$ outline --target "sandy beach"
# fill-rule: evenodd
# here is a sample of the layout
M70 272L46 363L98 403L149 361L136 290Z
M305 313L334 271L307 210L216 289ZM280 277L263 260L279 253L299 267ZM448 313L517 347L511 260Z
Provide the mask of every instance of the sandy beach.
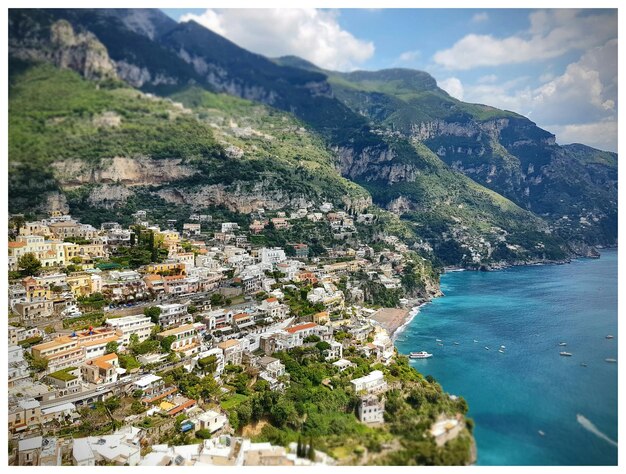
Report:
M406 321L410 311L409 309L389 308L382 308L375 313L371 318L382 326L389 334L391 337L397 330L397 329L404 325Z

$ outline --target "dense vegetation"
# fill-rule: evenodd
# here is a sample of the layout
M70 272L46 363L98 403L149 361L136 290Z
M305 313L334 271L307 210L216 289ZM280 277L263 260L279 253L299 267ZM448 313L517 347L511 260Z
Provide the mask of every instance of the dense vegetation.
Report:
M358 400L348 381L370 373L372 361L351 353L346 356L357 365L341 373L323 358L321 350L315 345L273 354L285 364L291 380L284 393L269 391L264 383L256 382L251 391L246 387L237 389L242 396L235 398L236 402L228 404L230 424L236 429L264 420L271 422L262 428L256 439L282 445L300 440L312 440L316 449L325 451L346 463L409 464L465 464L470 458L470 436L466 432L456 441L438 449L426 432L440 414L466 413L468 407L463 399L452 400L432 378L424 378L408 365L407 359L402 357L388 366L378 365L372 366L384 372L388 381L396 387L385 396L390 407L385 410L385 426L369 427L360 423L355 416Z

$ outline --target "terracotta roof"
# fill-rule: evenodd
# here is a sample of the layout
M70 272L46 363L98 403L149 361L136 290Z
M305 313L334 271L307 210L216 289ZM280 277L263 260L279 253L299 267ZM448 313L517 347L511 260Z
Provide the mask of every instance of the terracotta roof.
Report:
M273 297L269 297L271 298L267 298L265 301L269 303L276 302L278 301L277 298Z
M164 280L168 281L181 280L185 278L187 278L183 275L175 275L173 276L168 276L164 277Z
M219 342L218 347L222 349L226 349L232 347L239 344L239 341L232 339L220 343Z
M192 324L187 324L171 329L158 333L158 336L161 336L165 337L189 330L195 329L194 325Z
M250 317L251 316L247 313L238 313L233 316L233 319L238 320Z
M26 244L25 242L21 242L9 241L8 244L9 248L21 248L26 246Z
M312 328L317 326L317 324L315 323L309 322L311 323L305 323L297 326L293 326L285 330L289 333L293 334L300 331Z
M154 281L159 280L163 280L163 277L159 275L151 274L150 275L146 275L144 278L145 280Z
M173 409L169 411L168 412L169 415L175 415L186 409L195 405L196 404L195 400L187 400L187 401Z
M99 357L97 360L106 361L111 361L117 359L119 359L118 358L117 354L113 353Z

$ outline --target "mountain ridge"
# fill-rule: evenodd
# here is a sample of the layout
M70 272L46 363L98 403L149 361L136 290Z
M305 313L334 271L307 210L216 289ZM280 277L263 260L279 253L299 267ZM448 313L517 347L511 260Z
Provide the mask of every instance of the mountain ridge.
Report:
M522 209L529 206L517 194L522 174L522 160L509 150L524 146L524 141L545 141L544 147L552 147L553 135L539 129L529 120L516 114L486 106L461 103L438 88L433 78L425 72L399 69L389 71L340 73L331 78L324 70L303 71L302 66L315 66L298 58L272 60L243 50L233 43L197 24L175 25L170 18L157 25L163 13L124 9L106 13L64 12L44 13L53 20L63 16L80 32L94 26L98 31L109 30L101 41L109 48L119 76L131 85L145 91L174 96L194 87L256 100L292 113L318 133L335 156L333 166L354 182L368 189L376 203L394 212L414 228L432 237L439 231L450 238L435 238L436 246L448 241L471 246L490 233L489 226L476 226L476 235L470 237L454 220L477 219L495 224L505 210L499 207L502 197L497 194L489 195L487 189L512 197ZM566 245L562 237L549 235L554 229L560 235L569 229L568 243L577 245L576 227L558 226L550 215L520 214L514 219L515 212L504 221L506 225L521 228L515 221L526 221L533 237L521 246L527 250L548 240L561 257L575 251L575 245ZM477 134L488 147L490 162L479 161L470 165L479 171L473 174L468 169L468 161L451 160L441 153L442 146L464 149L459 142L468 138L467 123L474 127L468 135ZM369 105L360 110L350 102L348 87L370 100L384 101L378 116ZM591 243L611 244L612 224L610 220L592 228L601 229ZM400 106L409 117L409 128L403 129L385 123L391 113L398 113ZM589 194L604 183L606 172L601 170L586 184ZM123 38L144 38L129 47L111 39L112 34L121 29ZM410 114L419 108L421 114L442 115L439 119L424 122L412 121ZM587 155L605 156L592 149L576 148L581 171ZM170 64L149 59L159 55L176 58L177 62ZM374 79L381 76L396 78L387 82L383 91ZM611 168L613 162L606 157L593 166ZM565 148L560 159L567 160L573 151ZM465 122L450 122L449 117L465 117ZM141 48L150 48L148 55L137 57ZM144 82L137 80L136 70L143 71ZM228 57L224 58L224 52L215 45L225 45ZM442 198L445 187L455 191ZM22 39L18 36L11 41L19 46ZM478 183L460 178L464 173ZM201 106L194 114L207 114ZM367 91L362 85L364 78L369 82ZM241 72L250 66L256 73ZM480 173L494 178L488 182ZM279 63L286 61L292 63L285 67ZM407 82L407 74L416 80ZM428 94L426 102L419 94ZM476 129L476 123L482 124L483 129ZM494 251L487 248L482 256ZM443 145L437 146L437 140L444 141ZM456 257L464 253L459 248Z

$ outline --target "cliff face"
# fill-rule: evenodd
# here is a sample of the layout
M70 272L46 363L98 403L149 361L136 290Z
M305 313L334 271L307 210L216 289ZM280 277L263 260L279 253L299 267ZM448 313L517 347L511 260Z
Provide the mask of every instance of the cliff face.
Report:
M36 30L29 35L21 37L10 36L9 47L9 55L23 60L51 62L58 67L76 70L86 78L99 80L117 78L115 66L109 57L106 47L90 32L76 33L70 23L64 20L60 20L51 24L47 30Z
M79 159L57 161L52 164L56 176L61 186L65 189L70 189L90 184L113 184L118 183L127 186L143 186L164 184L181 179L187 178L199 173L198 169L182 164L182 159L166 159L154 160L149 157L114 157L112 158L103 158L97 166Z

